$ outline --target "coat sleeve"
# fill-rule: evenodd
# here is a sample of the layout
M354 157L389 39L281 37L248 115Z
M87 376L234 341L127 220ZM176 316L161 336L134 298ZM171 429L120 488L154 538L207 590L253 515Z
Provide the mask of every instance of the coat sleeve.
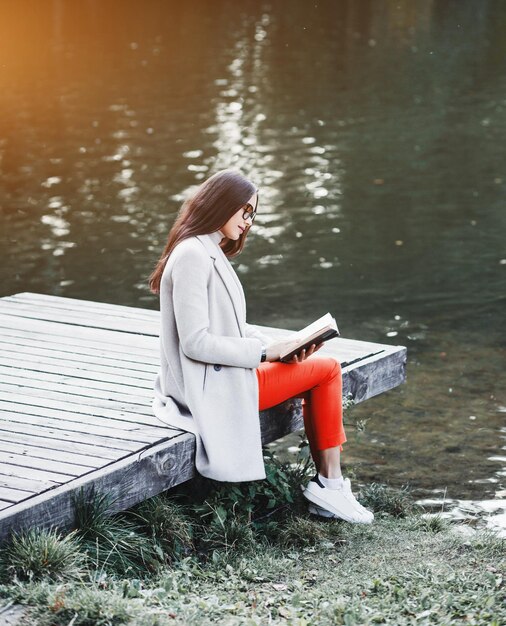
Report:
M175 319L182 350L188 358L202 362L247 368L255 368L259 366L261 357L262 343L260 339L251 337L231 337L212 334L209 329L208 281L213 268L212 259L204 252L188 245L175 259L172 270L173 289L172 293Z
M266 346L273 342L273 339L272 339L266 335L250 324L246 323L246 337L257 338L261 341L264 346Z

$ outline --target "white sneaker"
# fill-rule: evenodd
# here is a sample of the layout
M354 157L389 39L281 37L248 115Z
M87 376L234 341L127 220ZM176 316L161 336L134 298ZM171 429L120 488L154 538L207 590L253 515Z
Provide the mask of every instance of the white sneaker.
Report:
M316 504L310 503L308 507L308 512L319 517L336 519L337 517L335 514L327 510L322 508Z
M341 488L337 489L331 489L325 488L316 475L314 478L310 480L303 493L303 494L311 503L309 510L313 513L325 517L339 518L352 523L357 523L370 524L374 520L374 516L372 512L368 510L359 503L352 492L349 479L345 479Z
M310 503L308 507L308 511L313 514L320 517L331 519L329 518L338 519L337 515L315 504ZM351 490L351 484L349 478L343 479L344 484L344 488L350 492L355 497ZM360 507L364 508L360 503L356 502ZM301 487L304 492L304 487L301 486Z

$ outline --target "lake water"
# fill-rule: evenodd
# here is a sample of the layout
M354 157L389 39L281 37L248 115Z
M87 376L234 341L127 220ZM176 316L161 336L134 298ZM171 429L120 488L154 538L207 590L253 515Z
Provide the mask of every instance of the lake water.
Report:
M24 0L0 3L0 295L32 291L156 309L158 300L148 292L147 280L185 193L213 172L229 165L240 169L260 187L259 215L242 256L235 263L247 293L250 322L297 329L329 310L336 316L343 336L408 346L408 384L354 408L350 419L368 419L365 433L355 436L350 428L345 460L354 465L359 479L410 485L417 497L460 518L480 518L490 525L506 527L506 398L505 386L506 240L506 4L491 0L450 2L433 0L279 2L215 0L166 1Z

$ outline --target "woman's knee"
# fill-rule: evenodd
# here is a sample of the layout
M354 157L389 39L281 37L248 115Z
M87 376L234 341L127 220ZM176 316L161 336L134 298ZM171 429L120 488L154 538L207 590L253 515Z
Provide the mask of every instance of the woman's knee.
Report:
M340 363L336 359L329 357L323 357L320 359L322 370L322 374L325 380L329 382L335 379L341 379L341 367Z

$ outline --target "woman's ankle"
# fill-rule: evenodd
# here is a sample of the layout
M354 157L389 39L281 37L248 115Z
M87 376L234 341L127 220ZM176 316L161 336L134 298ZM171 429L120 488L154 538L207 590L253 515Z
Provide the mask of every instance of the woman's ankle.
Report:
M339 476L330 478L322 475L318 472L318 478L323 486L332 490L336 489L340 489L343 485L344 480L342 474Z

